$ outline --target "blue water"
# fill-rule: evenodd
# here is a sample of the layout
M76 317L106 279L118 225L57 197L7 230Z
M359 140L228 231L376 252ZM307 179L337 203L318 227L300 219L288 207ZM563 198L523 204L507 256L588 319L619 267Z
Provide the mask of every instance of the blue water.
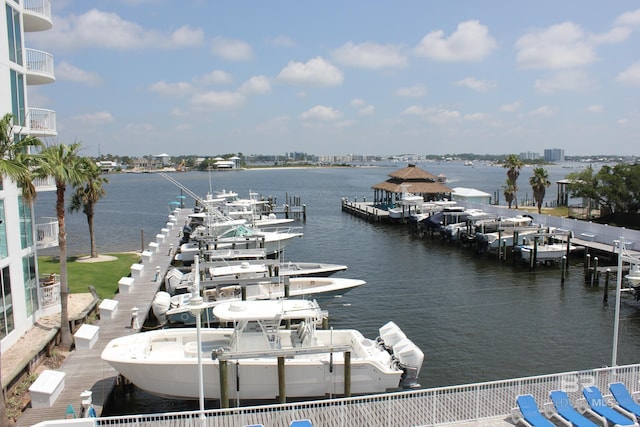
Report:
M351 291L327 306L333 328L357 328L370 338L378 335L377 328L392 319L426 354L420 382L426 388L598 367L611 364L615 298L612 291L608 305L603 304L603 286L589 286L584 283L582 258L573 258L565 285L560 284L560 269L556 266L544 266L531 273L525 267L497 261L494 257L474 253L438 239L418 238L401 225L372 224L340 211L340 198L373 198L372 186L387 179L387 174L404 165L386 167L277 170L252 170L209 174L204 172L175 173L171 175L197 194L204 196L210 190L233 190L246 197L252 191L275 197L281 205L287 196L299 196L307 206L307 222L301 223L305 236L286 247L284 259L346 264L349 268L339 276L365 279L367 284ZM109 175L106 197L99 202L95 219L97 244L101 253L138 250L145 246L167 222L168 205L181 191L157 174ZM500 189L507 177L504 168L481 165L470 167L457 163L430 163L420 166L436 175L443 173L448 177L448 185L476 188L491 194ZM640 344L640 304L625 296L622 300L618 364L636 363ZM112 413L153 412L190 408L190 404L159 399L138 391L131 399L110 409ZM89 253L86 219L83 214L67 215L69 255ZM53 194L40 194L36 208L38 216L53 216ZM548 168L552 183L574 170L558 166ZM520 175L520 198L524 198L531 172L525 168ZM556 198L556 185L552 184L545 199L551 202Z

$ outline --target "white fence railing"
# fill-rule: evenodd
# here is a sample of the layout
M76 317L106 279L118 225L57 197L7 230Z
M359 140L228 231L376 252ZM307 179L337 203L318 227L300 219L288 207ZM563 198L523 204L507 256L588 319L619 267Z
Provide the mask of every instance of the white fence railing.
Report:
M623 236L626 248L636 250L640 248L640 231L617 227L580 220L540 214L517 210L495 205L490 205L459 201L458 204L469 208L481 209L486 212L506 217L525 214L533 217L535 223L540 224L546 227L552 227L573 232L574 237L614 246L614 241L618 241Z
M541 406L549 400L549 392L558 389L566 390L574 407L582 396L583 387L598 386L604 394L608 394L608 384L612 382L623 382L632 392L637 390L640 377L640 365L628 365L615 368L604 368L473 384L367 396L285 404L211 410L205 411L206 419L201 423L199 411L150 415L136 415L64 421L46 421L35 425L41 427L70 425L92 427L96 426L157 427L233 427L257 424L273 427L287 427L292 420L309 419L316 426L385 426L389 427L431 425L475 421L479 423L490 418L507 418L516 404L516 396L527 393L532 394Z
M29 48L25 49L27 57L27 69L32 72L35 72L46 75L54 79L54 62L53 55L47 52Z
M50 20L52 15L51 12L51 0L24 0L24 9L32 13L44 16Z
M59 278L57 274L53 284L40 287L40 308L43 309L56 305L60 303L60 287Z
M58 238L59 228L59 224L57 219L44 223L36 224L36 249L44 249L53 247L57 247L59 244Z
M29 108L28 113L28 120L30 132L34 134L55 134L57 131L57 127L56 112L48 109L34 108Z

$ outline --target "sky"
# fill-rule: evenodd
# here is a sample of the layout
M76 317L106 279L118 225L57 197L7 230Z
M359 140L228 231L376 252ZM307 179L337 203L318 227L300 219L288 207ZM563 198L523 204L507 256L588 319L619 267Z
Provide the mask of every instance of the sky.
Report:
M84 155L157 155L280 154L298 152L320 155L478 154L541 153L547 148L563 148L567 156L608 154L640 156L640 0L541 0L524 2L509 0L394 1L360 0L287 1L127 0L52 0L53 29L25 35L25 45L54 55L56 83L28 87L28 106L56 110L58 136L45 143L82 143Z

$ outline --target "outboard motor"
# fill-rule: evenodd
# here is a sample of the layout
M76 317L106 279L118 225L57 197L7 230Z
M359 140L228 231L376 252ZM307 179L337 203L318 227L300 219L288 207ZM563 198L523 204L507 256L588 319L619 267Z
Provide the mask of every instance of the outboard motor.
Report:
M179 244L183 244L189 242L191 234L192 234L192 229L190 225L186 224L183 226L182 233L182 237Z
M392 347L401 340L406 339L406 335L402 331L394 322L391 321L379 328L380 337L379 341L388 352L392 354Z
M393 345L393 355L398 361L399 366L404 372L399 385L404 388L419 388L418 378L424 359L424 353L410 340L406 338Z

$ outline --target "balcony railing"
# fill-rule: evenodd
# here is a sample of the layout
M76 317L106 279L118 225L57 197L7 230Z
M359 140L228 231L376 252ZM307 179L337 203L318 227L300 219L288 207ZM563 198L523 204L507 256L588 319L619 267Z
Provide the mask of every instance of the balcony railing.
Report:
M53 57L50 53L38 50L28 48L25 49L27 62L27 84L33 85L36 84L46 84L55 82L54 67L54 61Z
M60 303L61 299L60 294L60 283L58 275L53 275L53 283L48 285L50 276L47 276L46 280L40 282L40 309L43 309L54 306Z
M24 0L23 3L24 7L23 11L24 31L30 32L37 31L43 31L52 28L51 0Z
M52 110L35 108L28 108L28 115L29 133L33 135L52 136L57 135L56 118L56 112Z
M57 219L51 219L48 223L36 224L36 248L39 250L53 247L57 247L59 244L58 238L59 226Z
M33 183L35 187L37 192L53 191L57 190L56 189L55 179L52 177L48 177L46 178L38 178L33 180Z

